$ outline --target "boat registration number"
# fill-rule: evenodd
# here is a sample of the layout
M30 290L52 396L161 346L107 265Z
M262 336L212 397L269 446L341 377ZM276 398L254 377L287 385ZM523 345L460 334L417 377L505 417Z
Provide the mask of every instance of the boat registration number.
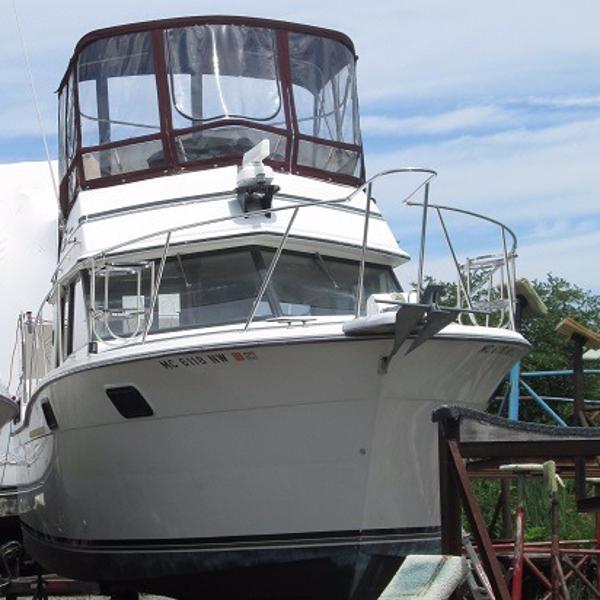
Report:
M241 363L242 362L258 360L258 355L253 351L232 351L228 352L223 352L196 354L160 359L158 361L161 367L167 370L171 370L181 368L208 367L216 365Z

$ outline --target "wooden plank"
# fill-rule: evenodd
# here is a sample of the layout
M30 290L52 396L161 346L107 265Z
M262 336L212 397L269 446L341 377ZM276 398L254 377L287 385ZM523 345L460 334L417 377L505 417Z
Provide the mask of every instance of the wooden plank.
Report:
M579 323L570 317L565 317L556 328L556 332L570 339L575 335L578 335L585 339L585 346L593 350L600 349L600 333L592 330Z

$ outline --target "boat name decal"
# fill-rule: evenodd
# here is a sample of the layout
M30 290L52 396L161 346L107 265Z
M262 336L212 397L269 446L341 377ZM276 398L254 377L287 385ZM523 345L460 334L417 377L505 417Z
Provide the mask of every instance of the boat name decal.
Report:
M164 369L169 370L176 369L180 367L196 367L209 366L221 364L241 362L258 360L257 354L252 351L235 351L226 353L222 352L207 354L198 354L172 358L160 359L159 363Z

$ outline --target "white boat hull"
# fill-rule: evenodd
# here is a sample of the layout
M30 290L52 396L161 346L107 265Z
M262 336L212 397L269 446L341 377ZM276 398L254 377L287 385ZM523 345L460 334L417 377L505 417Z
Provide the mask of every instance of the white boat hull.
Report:
M31 555L51 570L78 578L135 581L147 589L171 591L174 579L184 598L187 575L211 589L221 589L215 578L254 580L261 568L281 564L297 573L301 584L304 561L321 561L333 578L323 575L323 594L344 597L366 584L373 560L395 561L409 553L435 551L439 541L436 427L431 423L431 410L447 402L481 409L511 364L527 351L525 343L462 338L431 340L409 355L395 357L386 375L378 370L380 358L391 349L391 338L339 338L329 341L275 343L160 356L82 369L49 383L38 395L49 400L59 427L27 444L46 444L48 464L40 475L31 511L22 515L26 546ZM119 413L106 394L106 387L135 386L153 410L153 416L127 419ZM225 598L245 595L229 590ZM311 580L316 596L321 587Z

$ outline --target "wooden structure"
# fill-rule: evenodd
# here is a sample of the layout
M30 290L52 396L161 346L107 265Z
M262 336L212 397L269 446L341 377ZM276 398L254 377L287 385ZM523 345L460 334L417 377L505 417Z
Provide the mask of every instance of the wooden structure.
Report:
M565 317L556 328L556 332L570 339L573 345L573 353L572 357L573 367L574 399L574 425L588 426L590 423L586 415L585 400L585 386L583 360L584 350L586 347L592 350L596 350L600 349L600 333L594 331L588 328L569 317Z
M582 511L600 510L600 497L586 497L586 478L600 476L600 467L596 458L600 455L600 428L582 427L555 427L514 421L459 407L443 407L433 412L433 421L438 423L442 545L443 554L459 555L463 552L461 517L463 508L469 521L481 559L497 600L509 600L516 596L511 596L497 554L499 550L507 550L511 545L502 547L493 544L471 485L471 478L514 478L514 473L499 469L502 464L541 463L551 460L556 463L556 470L561 476L574 478L578 509ZM546 550L553 564L551 582L526 556L524 543L518 549L523 556L523 560L557 599L559 589L563 590L562 597L567 598L565 572L569 571L594 589L595 597L600 598L597 581L595 586L584 576L572 557L594 555L598 559L600 549L562 549L555 534L552 541L539 549Z

